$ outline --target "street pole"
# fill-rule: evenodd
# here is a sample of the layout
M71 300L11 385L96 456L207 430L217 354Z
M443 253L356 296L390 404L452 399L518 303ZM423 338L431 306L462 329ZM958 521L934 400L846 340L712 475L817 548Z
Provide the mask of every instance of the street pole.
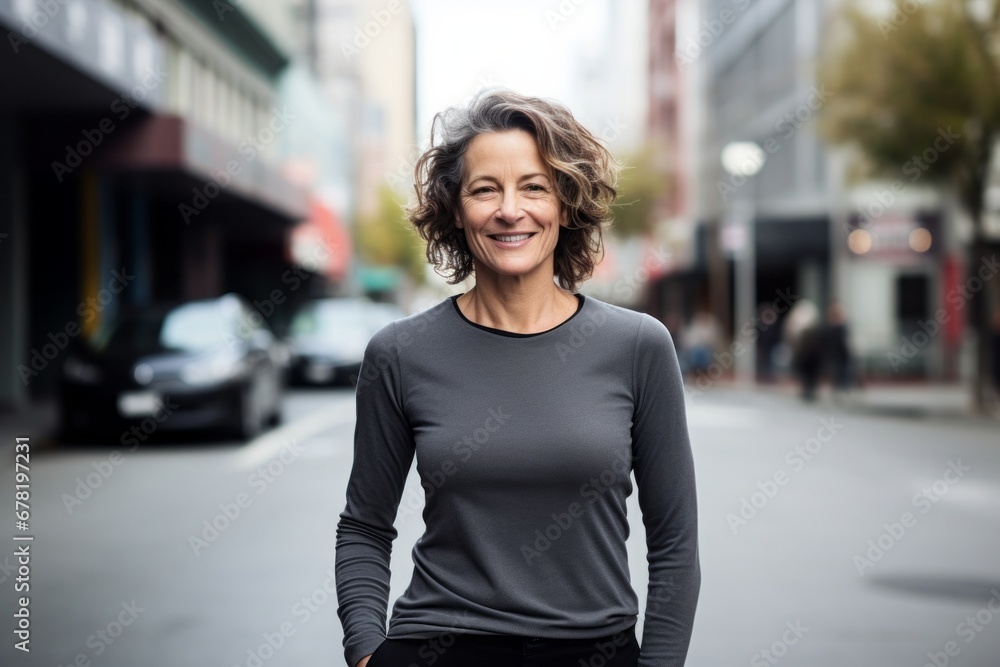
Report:
M756 206L756 181L749 198L740 199L735 221L740 231L740 244L734 253L735 291L733 338L740 345L735 351L735 374L738 381L752 386L756 379L756 327L754 321L756 313L756 253L755 230ZM721 158L724 169L734 178L742 178L745 186L760 171L766 158L764 150L754 142L732 142L724 147Z
M752 323L756 309L755 208L752 203L743 210L741 224L743 231L743 247L738 255L736 271L736 332L741 345L736 360L736 378L742 383L753 384L755 380L756 366L754 334L756 330Z

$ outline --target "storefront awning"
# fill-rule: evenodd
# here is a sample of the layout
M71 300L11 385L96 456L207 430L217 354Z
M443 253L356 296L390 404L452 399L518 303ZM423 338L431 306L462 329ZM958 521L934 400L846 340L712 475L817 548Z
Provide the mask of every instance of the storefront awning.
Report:
M268 212L288 225L297 224L310 216L307 192L286 180L279 170L266 163L257 151L240 151L236 146L195 124L175 115L154 115L137 121L122 129L99 157L99 166L140 179L145 174L155 176L156 182L149 184L160 189L173 188L177 196L179 216L186 222L202 216L202 211L211 211L214 199L240 199L243 203ZM191 179L200 184L189 187Z

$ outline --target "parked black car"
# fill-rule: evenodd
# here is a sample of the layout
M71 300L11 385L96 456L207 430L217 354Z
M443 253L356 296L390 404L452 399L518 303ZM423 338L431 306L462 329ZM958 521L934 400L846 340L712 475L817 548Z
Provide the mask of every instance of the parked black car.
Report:
M330 384L355 385L366 346L374 332L392 320L406 315L402 310L391 304L373 303L365 298L321 298L304 304L291 320L287 340L291 356L290 369L292 381L299 384L325 385Z
M287 363L287 349L264 325L261 317L240 296L229 294L221 297L142 309L124 313L104 330L108 333L93 343L81 344L64 364L61 388L61 426L65 437L115 434L124 445L145 439L155 430L221 429L242 440L253 439L266 424L280 421L284 367Z

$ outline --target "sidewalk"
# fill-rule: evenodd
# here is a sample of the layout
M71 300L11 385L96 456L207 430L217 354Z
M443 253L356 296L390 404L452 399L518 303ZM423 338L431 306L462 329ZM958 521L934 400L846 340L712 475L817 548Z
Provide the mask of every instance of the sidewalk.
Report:
M835 403L846 409L857 412L889 416L916 418L973 420L1000 425L1000 407L994 407L991 415L976 414L972 409L972 399L967 385L924 383L902 384L884 384L872 383L860 389L853 389L845 395L835 397L829 385L824 385L819 388L815 405ZM784 396L798 400L799 386L791 381L782 381L774 384L757 384L750 386L737 383L731 384L730 388L757 391Z
M880 385L870 386L856 392L860 402L860 407L870 412L894 414L901 416L908 416L934 418L954 418L965 419L978 418L989 419L984 415L976 415L972 410L972 398L970 389L964 385L950 385L927 384L906 386L892 385Z

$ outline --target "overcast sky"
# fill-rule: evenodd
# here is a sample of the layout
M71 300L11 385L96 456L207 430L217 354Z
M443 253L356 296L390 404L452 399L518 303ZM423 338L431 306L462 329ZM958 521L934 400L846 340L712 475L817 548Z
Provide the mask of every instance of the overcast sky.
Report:
M464 103L476 90L488 85L502 85L523 93L560 100L593 129L614 117L632 115L631 125L641 124L636 106L644 104L644 73L638 70L644 62L645 37L643 27L645 2L630 0L627 11L607 0L411 0L417 33L418 85L417 107L418 141L425 142L433 114L450 105ZM607 64L631 51L614 76L619 92L604 91L619 98L615 107L595 111L594 93L582 92L580 71L590 63ZM630 44L609 43L608 29L617 20L620 29L635 35Z

